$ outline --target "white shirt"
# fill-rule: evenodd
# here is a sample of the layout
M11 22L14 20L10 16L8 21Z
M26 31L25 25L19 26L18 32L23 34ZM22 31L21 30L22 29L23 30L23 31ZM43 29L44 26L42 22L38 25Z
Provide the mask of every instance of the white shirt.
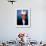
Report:
M24 26L25 24L25 20L22 20L23 24Z

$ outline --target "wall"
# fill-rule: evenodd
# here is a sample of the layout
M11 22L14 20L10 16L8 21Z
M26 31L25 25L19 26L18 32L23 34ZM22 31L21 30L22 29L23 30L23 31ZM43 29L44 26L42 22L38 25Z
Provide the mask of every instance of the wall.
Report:
M15 40L16 38L18 33L23 31L29 34L30 34L31 39L39 41L42 40L46 40L46 36L45 38L46 32L45 34L46 30L45 32L46 28L45 29L46 26L46 20L45 22L46 18L45 14L46 15L45 13L44 15L45 12L43 6L46 5L42 3L44 2L40 0L17 0L17 2L12 5L11 3L6 0L0 0L0 40L12 40L10 39ZM16 25L16 20L15 22L16 18L16 9L19 8L31 8L31 27L29 28L16 28L15 23Z

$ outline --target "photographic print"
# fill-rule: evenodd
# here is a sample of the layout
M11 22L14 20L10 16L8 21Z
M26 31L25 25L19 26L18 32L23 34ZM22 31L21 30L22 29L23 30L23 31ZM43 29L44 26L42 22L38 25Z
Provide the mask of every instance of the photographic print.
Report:
M16 22L17 27L29 27L30 25L30 10L28 9L17 9L17 13L16 18L17 24Z

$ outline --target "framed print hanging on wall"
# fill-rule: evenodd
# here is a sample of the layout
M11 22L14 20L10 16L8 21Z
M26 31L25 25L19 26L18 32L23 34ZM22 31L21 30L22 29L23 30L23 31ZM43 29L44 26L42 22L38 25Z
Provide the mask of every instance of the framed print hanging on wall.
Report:
M16 12L16 27L30 27L31 25L31 13L30 9L24 8L26 9L22 8L24 9L17 9Z

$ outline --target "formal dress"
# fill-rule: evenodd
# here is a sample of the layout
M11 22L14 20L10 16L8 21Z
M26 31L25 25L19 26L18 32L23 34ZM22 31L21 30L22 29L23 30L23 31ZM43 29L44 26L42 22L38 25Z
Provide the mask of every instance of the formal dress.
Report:
M28 19L23 20L21 19L17 19L17 25L28 25Z

